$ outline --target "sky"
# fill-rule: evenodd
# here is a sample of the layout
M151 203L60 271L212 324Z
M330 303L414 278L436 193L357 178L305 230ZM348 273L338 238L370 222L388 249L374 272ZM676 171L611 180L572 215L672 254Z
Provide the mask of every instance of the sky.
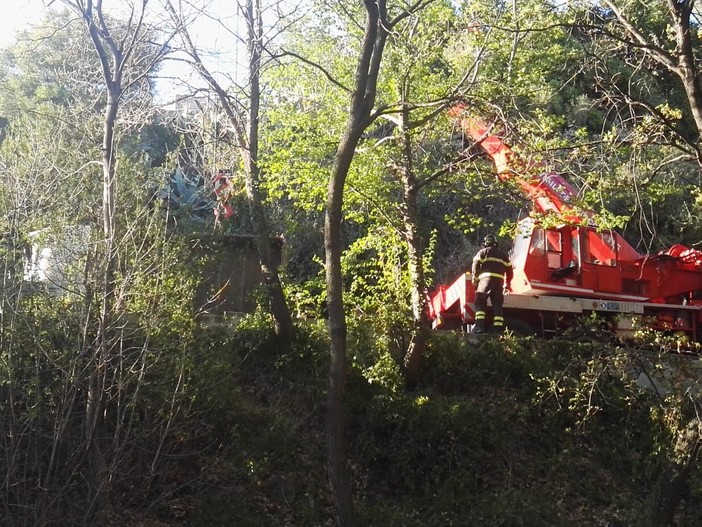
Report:
M44 8L43 4L43 0L14 0L8 5L4 5L0 17L0 46L4 46L12 43L15 39L16 32L27 27L41 18L41 12Z
M63 6L59 0L2 0L4 5L0 14L0 45L5 45L14 41L16 32L26 28L40 19L46 9L59 9ZM209 11L214 16L232 19L232 12L233 0L209 0ZM197 34L213 43L222 34L214 27L214 23L209 23L202 18L198 23ZM109 10L111 6L120 4L120 0L105 1L105 8ZM46 6L53 3L52 7Z
M242 30L235 27L241 24L233 13L235 2L231 0L209 0L209 10L213 18L201 17L189 28L193 39L198 47L207 50L201 55L213 72L220 68L236 75L236 56L233 50L231 35L211 19L220 18L228 21L229 26ZM28 28L40 20L48 9L61 8L61 2L48 0L2 0L4 5L0 15L0 47L6 47L15 42L17 32ZM171 62L165 64L161 71L163 78L158 84L160 91L181 90L175 87L181 82L188 84L200 84L199 78L191 72L190 68L181 63ZM106 9L114 5L118 5L123 0L110 0L104 2ZM45 7L52 3L54 7Z

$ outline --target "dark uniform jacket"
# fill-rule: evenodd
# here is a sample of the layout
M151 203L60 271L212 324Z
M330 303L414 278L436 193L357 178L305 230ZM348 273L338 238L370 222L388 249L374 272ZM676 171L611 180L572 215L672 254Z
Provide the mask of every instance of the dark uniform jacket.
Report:
M506 276L508 286L513 278L513 271L511 263L506 253L497 246L489 246L480 250L473 259L472 268L473 279L482 282L490 278L497 279L503 282Z

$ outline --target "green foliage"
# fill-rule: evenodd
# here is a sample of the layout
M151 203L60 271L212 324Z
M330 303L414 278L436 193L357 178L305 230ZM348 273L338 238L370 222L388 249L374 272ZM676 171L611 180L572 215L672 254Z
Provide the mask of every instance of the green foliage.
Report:
M345 276L349 277L345 302L349 310L359 314L351 324L368 324L374 331L380 345L395 357L400 357L404 352L410 337L410 279L408 274L406 249L397 238L398 232L380 227L373 234L360 238L349 247L342 260L342 267Z
M290 200L295 206L304 210L321 211L325 202L326 190L326 183L336 142L335 131L330 125L328 109L320 104L308 103L302 97L299 101L295 100L278 104L267 110L266 117L262 124L261 167L266 176L265 184L270 198L277 201ZM282 76L285 69L277 73Z
M486 339L476 343L456 335L438 335L432 339L424 379L416 391L407 393L377 378L380 371L393 379L393 369L381 354L376 365L357 372L367 379L351 382L353 398L354 475L365 484L358 489L364 522L370 525L597 525L602 521L635 522L642 499L639 489L656 463L652 450L657 432L655 424L648 423L650 399L643 393L622 388L614 376L605 382L605 375L587 358L593 346L567 352L562 345L517 339ZM553 405L541 397L542 378L571 386L574 400L589 392L595 382L603 410L588 416L588 426L576 426L583 411L583 405ZM601 496L601 484L604 479L617 488L616 495ZM579 379L584 370L593 375ZM575 369L575 364L582 364L585 369Z
M562 79L561 72L577 69L577 53L564 27L557 23L563 14L552 3L536 0L515 5L503 4L496 5L478 2L465 2L462 7L464 31L454 45L450 58L454 68L460 71L467 71L476 63L480 64L480 78L485 81L472 88L471 96L476 99L489 101L499 105L510 102L508 109L513 105L517 111L527 112L558 102Z
M446 0L441 0L432 3L419 13L407 18L394 29L389 47L384 57L385 65L381 82L381 95L386 103L392 104L398 101L431 101L443 99L454 87L460 73L452 71L445 57L446 48L450 40L456 33L453 26L456 15L454 3ZM432 110L428 108L414 112L414 120L419 121L424 116L430 114Z
M432 338L426 373L416 392L403 392L398 366L366 325L350 330L353 369L349 381L353 453L351 463L361 517L367 525L466 525L466 517L475 525L598 525L604 522L640 523L645 497L640 490L653 484L670 449L672 435L663 428L684 421L677 409L684 398L670 401L670 409L658 413L650 395L635 388L627 372L638 363L630 352L597 344L547 343L524 339L487 340L474 343L457 335L439 334ZM207 360L198 366L197 408L211 408L207 413L233 444L226 462L210 476L216 491L205 485L193 515L218 525L233 517L241 524L271 525L286 521L316 524L324 521L323 502L313 498L325 484L324 471L312 449L321 448L319 430L299 426L299 416L321 418L316 401L322 399L326 362L322 327L305 330L288 355L276 357L268 320L252 316L230 333L209 340ZM616 492L601 495L603 482ZM209 393L206 407L200 395ZM684 514L695 514L693 505Z
M65 29L6 50L0 60L0 113L8 121L2 130L0 204L4 242L0 255L5 273L0 320L0 426L6 432L2 466L11 484L0 503L17 526L53 522L85 523L86 484L109 472L109 499L170 521L200 525L325 525L332 517L324 455L328 358L322 232L328 177L344 121L362 27L360 3L319 2L296 30L285 35L287 54L265 72L260 165L273 226L286 235L287 294L302 321L288 352L280 354L269 317L262 310L224 328L203 327L193 313L193 297L205 259L191 249L201 245L202 222L168 230L162 208L144 210L158 176L152 168L163 163L201 168L236 153L219 149L212 155L198 151L211 137L189 137L179 143L174 132L140 113L129 114L120 126L117 263L114 313L102 320L95 292L101 285L99 126L104 111L97 66L82 26L57 18ZM618 92L634 96L685 133L690 121L687 103L668 76L634 67L629 49L606 47L583 28L565 29L573 13L549 2L494 3L439 1L392 28L377 96L383 115L365 132L351 167L345 191L344 268L350 368L347 407L354 494L364 525L638 525L644 521L645 502L668 467L684 460L680 446L698 411L698 388L684 362L600 343L574 342L584 334L549 343L511 337L474 341L457 334L431 335L422 378L413 392L406 392L399 363L411 337L410 282L404 236L408 169L421 184L467 145L452 144L452 125L439 108L459 95L507 119L507 138L519 152L571 176L582 189L582 207L611 210L597 217L601 227L623 226L646 248L699 240L702 203L698 168L677 158L680 139L643 107L633 109L596 83L609 73ZM485 231L511 236L514 217L530 208L509 185L495 184L491 163L481 161L453 168L416 195L423 260L437 278L464 271ZM86 249L70 270L79 287L56 297L22 280L22 254L31 239L52 243L78 224L87 226ZM199 184L172 170L178 204L205 212L212 204L199 195ZM637 2L626 4L632 19L648 25L671 47L663 8L644 9ZM678 524L693 524L702 487L700 472L693 466ZM150 85L147 79L124 97L125 108L151 109ZM633 381L646 372L666 390L644 391ZM111 322L106 350L96 344L101 320ZM99 451L84 439L95 421ZM406 103L409 120L401 124L398 109ZM96 393L102 408L91 415Z
M224 330L204 329L198 341L208 345L196 348L198 363L191 388L194 398L193 414L201 417L208 435L217 442L217 448L208 452L208 476L196 489L191 520L197 525L226 525L233 521L241 525L319 524L323 522L324 510L328 505L325 489L326 474L320 453L324 450L323 438L318 429L324 415L320 402L324 396L328 354L324 327L313 324L299 327L288 354L279 354L269 318L256 315L244 318L235 327Z

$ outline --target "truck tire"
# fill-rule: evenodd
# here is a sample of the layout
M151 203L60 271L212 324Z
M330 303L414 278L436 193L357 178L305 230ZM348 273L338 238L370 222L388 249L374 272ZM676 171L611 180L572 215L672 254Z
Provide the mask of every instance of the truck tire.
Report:
M535 336L536 332L532 326L526 322L521 320L509 317L505 317L505 325L506 329L519 336Z

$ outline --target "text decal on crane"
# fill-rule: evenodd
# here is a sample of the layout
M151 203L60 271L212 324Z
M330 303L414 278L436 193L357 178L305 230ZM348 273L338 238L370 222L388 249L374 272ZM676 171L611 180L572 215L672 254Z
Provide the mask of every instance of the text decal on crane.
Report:
M596 309L610 311L619 311L620 307L619 302L613 302L602 301L598 302L593 302L592 305L593 309Z

